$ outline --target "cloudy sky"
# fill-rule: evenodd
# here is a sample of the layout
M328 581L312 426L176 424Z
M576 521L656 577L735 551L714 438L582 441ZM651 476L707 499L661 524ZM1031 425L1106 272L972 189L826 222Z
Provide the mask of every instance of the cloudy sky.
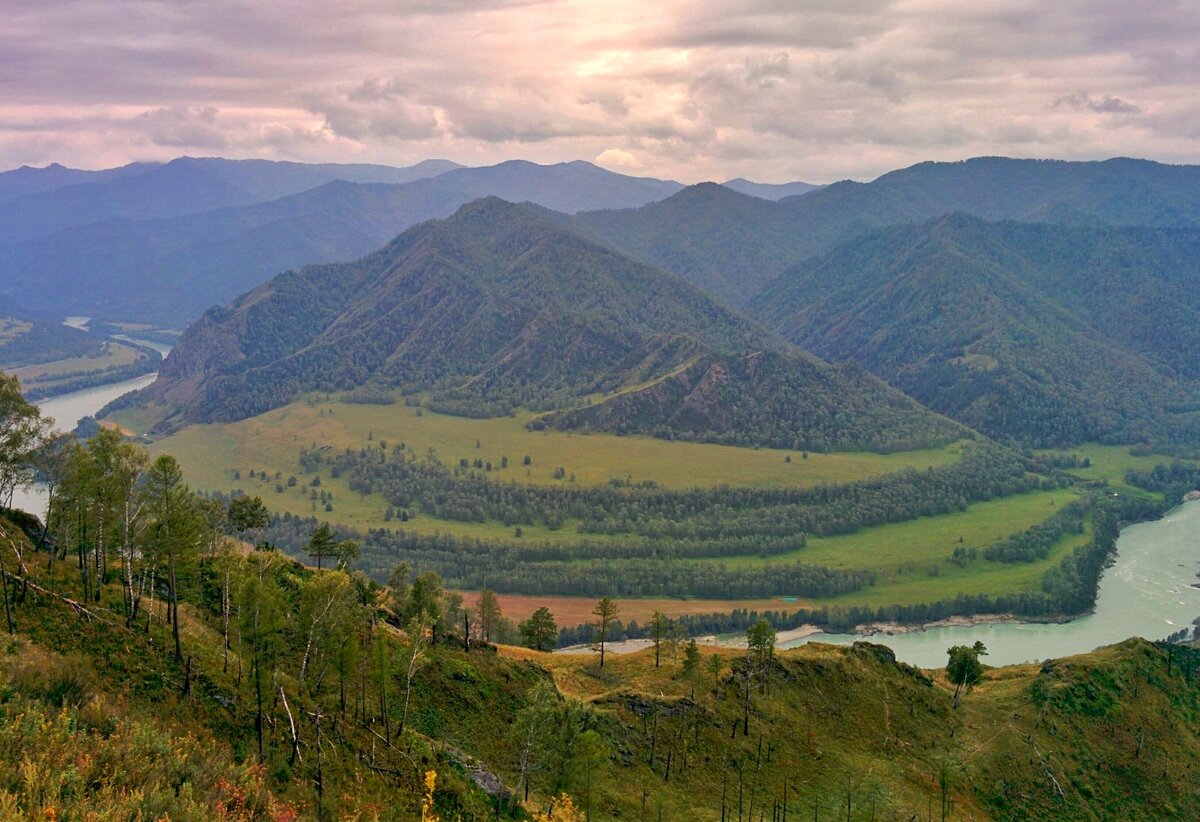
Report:
M925 159L950 160L985 154L1086 159L1123 155L1200 163L1200 9L1194 0L1156 0L1139 8L1126 0L991 0L987 3L958 0L545 0L272 0L5 0L0 18L0 168L53 162L91 169L185 154L395 164L442 156L473 166L518 157L544 162L587 158L613 170L693 181L744 176L765 181L863 179Z

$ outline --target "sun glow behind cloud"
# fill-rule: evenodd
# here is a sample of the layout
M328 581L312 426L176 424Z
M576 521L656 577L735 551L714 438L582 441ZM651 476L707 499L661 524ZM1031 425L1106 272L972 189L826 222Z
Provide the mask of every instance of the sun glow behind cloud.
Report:
M708 0L651 4L586 0L414 2L288 0L274 5L232 0L193 3L168 0L81 0L64 4L11 0L0 26L0 166L57 161L92 167L190 153L403 164L436 155L476 165L518 156L544 162L581 158L684 181L742 176L768 180L865 178L914 161L991 154L1093 158L1123 154L1193 162L1200 160L1200 14L1191 2L1162 2L1147 10L1108 0L1058 5L1009 0L983 6L928 0L761 0L736 5Z

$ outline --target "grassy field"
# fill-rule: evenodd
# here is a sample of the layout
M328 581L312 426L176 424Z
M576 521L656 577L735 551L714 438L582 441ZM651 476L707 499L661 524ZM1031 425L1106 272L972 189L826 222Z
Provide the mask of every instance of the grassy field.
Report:
M336 523L361 528L383 525L387 503L379 496L362 497L339 480L323 476L321 489L334 493L332 513L310 499L309 478L300 473L299 450L319 443L340 450L385 442L394 447L402 443L419 455L431 451L444 462L480 458L494 463L496 480L551 485L596 485L617 478L655 481L670 489L727 484L762 487L799 486L844 482L889 473L907 467L922 468L946 464L958 458L960 446L888 455L865 453L818 454L667 441L644 437L530 431L524 426L530 415L479 420L439 414L400 405L360 405L316 400L298 403L237 423L192 426L152 444L152 451L173 453L182 463L189 483L206 492L241 490L262 496L271 509L301 515L316 515ZM496 523L459 523L417 515L404 526L420 533L441 533L482 538L511 538L512 530ZM570 520L555 532L541 526L523 526L524 539L568 541L605 538L579 535ZM146 430L154 411L127 411L114 415L113 420L133 431ZM287 479L296 475L298 485L288 489ZM566 477L555 480L555 470L561 467ZM498 469L502 458L508 457L508 469ZM527 454L532 465L522 465Z
M12 371L26 388L34 387L45 390L81 377L99 375L105 372L133 364L147 356L133 347L117 341L109 341L104 343L101 353L96 356L83 356L26 366Z
M527 416L479 420L443 415L402 405L356 405L317 397L238 423L190 427L152 444L152 451L172 453L181 460L188 481L201 490L242 491L262 496L272 510L325 519L360 529L383 526L387 502L379 495L363 496L350 490L344 480L322 475L320 490L333 493L332 512L312 498L311 476L301 473L299 450L319 444L337 449L401 444L418 454L432 453L446 463L479 458L498 465L507 456L509 468L492 472L497 480L539 484L598 485L616 477L655 481L670 488L732 484L763 487L800 486L850 481L906 468L943 465L957 458L959 446L902 454L813 454L665 441L642 437L528 431ZM872 570L877 583L858 592L833 599L796 601L766 600L623 599L623 618L643 621L657 609L672 615L719 612L739 608L784 610L828 604L861 605L911 604L949 599L960 593L1000 594L1038 588L1044 574L1091 534L1065 537L1046 559L1032 563L997 563L975 558L960 565L949 561L955 548L981 548L1046 520L1076 496L1066 488L977 503L961 511L868 529L851 535L811 538L804 549L776 557L741 557L712 560L731 568L788 562ZM512 596L503 598L505 613L518 620L543 603L567 626L587 621L595 600L586 598ZM1118 481L1127 468L1153 465L1156 459L1131 457L1126 449L1090 445L1075 452L1091 460L1091 468L1076 471L1083 478ZM466 523L442 520L418 513L403 526L415 532L504 540L514 539L513 529L498 523ZM558 530L524 525L522 540L568 542L613 538L579 534L571 520ZM123 413L114 418L127 427L144 430L152 415ZM567 478L553 478L560 466Z
M959 565L949 560L956 547L981 548L1048 519L1061 506L1076 498L1070 490L1033 493L978 503L960 512L875 527L851 534L832 537L813 537L803 550L768 558L740 557L706 560L730 568L797 562L837 568L864 568L876 573L876 583L854 593L838 597L786 600L780 598L736 601L677 599L621 599L622 607L640 620L657 609L671 616L726 611L736 608L784 610L831 605L905 605L951 599L958 593L995 595L1038 588L1044 573L1063 559L1068 553L1091 538L1090 530L1061 539L1046 559L1029 563L998 563L978 558ZM557 606L572 619L562 618L562 625L589 621L594 601L573 597L555 597L543 602L558 616ZM505 607L525 616L535 608L532 598L512 597Z
M796 561L831 567L865 568L876 572L876 585L843 597L815 601L811 604L911 604L949 598L958 593L995 595L1038 587L1043 574L1078 545L1091 538L1089 532L1063 539L1045 560L1031 563L999 563L977 559L960 566L948 560L956 547L984 549L988 545L1048 519L1059 508L1076 498L1071 490L1045 491L973 504L963 511L881 526L846 535L810 538L807 546L800 551L766 559L741 557L722 561L729 567L750 563L774 563Z
M1136 456L1130 453L1131 447L1089 444L1066 451L1043 451L1037 453L1053 455L1070 454L1091 462L1088 467L1069 469L1069 473L1086 480L1103 480L1122 490L1137 493L1145 492L1127 485L1124 481L1125 473L1130 470L1148 470L1160 463L1171 463L1173 458L1157 455Z
M362 447L372 440L405 445L422 456L431 449L441 461L454 465L461 458L480 458L497 464L507 456L510 468L496 472L496 479L548 485L573 480L580 485L600 485L612 479L654 480L668 489L731 484L750 486L808 486L824 483L838 483L889 473L907 467L923 468L947 464L959 458L959 446L886 455L867 453L805 454L801 452L667 441L645 437L526 430L531 414L480 420L439 414L398 404L386 406L311 401L296 403L257 417L231 424L192 426L162 441L159 446L181 457L197 484L232 481L232 470L264 469L296 473L300 448L317 442L338 449ZM136 431L147 419L118 415L113 419ZM554 479L555 469L562 467L567 479ZM525 455L531 456L531 466L522 465Z
M21 335L30 331L33 327L31 323L14 319L9 317L0 317L0 343L15 339Z

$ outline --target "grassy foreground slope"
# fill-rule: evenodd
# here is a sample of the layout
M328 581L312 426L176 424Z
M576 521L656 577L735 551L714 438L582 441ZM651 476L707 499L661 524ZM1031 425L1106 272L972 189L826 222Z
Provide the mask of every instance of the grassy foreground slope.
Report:
M262 765L256 762L251 661L240 636L224 666L218 604L212 600L213 568L204 561L185 580L181 621L186 663L175 663L160 607L147 625L124 626L118 586L104 586L98 603L77 601L78 572L69 561L51 566L17 535L29 571L13 572L13 527L3 522L10 586L32 577L34 586L12 600L13 631L0 648L0 804L6 818L257 819L421 819L427 770L435 773L432 808L444 820L527 818L565 791L595 819L755 819L762 817L877 819L1193 819L1200 811L1194 776L1200 764L1200 654L1136 640L1069 659L991 670L957 708L946 676L897 663L887 649L862 642L848 649L817 645L777 654L745 696L746 657L729 649L701 649L700 673L690 679L669 653L656 669L652 652L610 658L602 670L591 657L552 656L525 650L476 646L466 652L452 635L427 650L414 675L407 725L399 731L408 639L382 622L376 623L385 654L357 657L349 664L353 687L340 708L336 681L304 685L305 597L319 573L295 565L276 566L284 611L300 622L280 630L270 680L274 694L264 702L266 742ZM380 681L391 690L389 732L379 711ZM239 580L252 585L263 554L240 566ZM527 802L520 781L524 761L531 785ZM530 735L530 717L547 717Z

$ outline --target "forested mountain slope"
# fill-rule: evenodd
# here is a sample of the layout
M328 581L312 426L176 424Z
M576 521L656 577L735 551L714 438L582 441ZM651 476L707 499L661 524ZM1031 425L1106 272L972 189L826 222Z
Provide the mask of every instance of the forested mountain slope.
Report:
M709 184L693 187L663 202L632 210L580 214L572 221L576 229L644 262L665 267L734 305L743 305L782 270L872 228L921 221L959 211L995 220L1009 219L1082 225L1135 225L1173 227L1200 225L1200 166L1172 166L1141 160L1117 159L1100 162L1041 161L986 157L954 163L924 163L885 175L869 183L839 182L798 197L789 197L775 204L736 197L729 190Z
M962 431L861 371L834 368L792 348L780 338L727 309L670 274L635 263L566 230L533 209L492 198L471 203L446 220L414 227L379 251L354 263L310 267L284 274L237 300L230 308L210 311L187 331L161 371L160 379L137 400L164 404L172 415L169 424L240 419L287 403L312 390L346 390L364 386L428 392L431 408L472 416L497 416L519 407L558 409L580 405L588 395L623 390L622 394L594 407L594 413L556 417L551 424L718 439L738 433L747 440L795 446L900 448L955 440Z
M794 342L834 361L856 361L926 404L991 435L1035 446L1065 445L1086 441L1195 441L1200 429L1196 418L1200 300L1194 286L1200 273L1200 231L1193 229L1079 227L987 222L959 214L921 225L896 227L870 233L789 270L754 300L752 312Z

